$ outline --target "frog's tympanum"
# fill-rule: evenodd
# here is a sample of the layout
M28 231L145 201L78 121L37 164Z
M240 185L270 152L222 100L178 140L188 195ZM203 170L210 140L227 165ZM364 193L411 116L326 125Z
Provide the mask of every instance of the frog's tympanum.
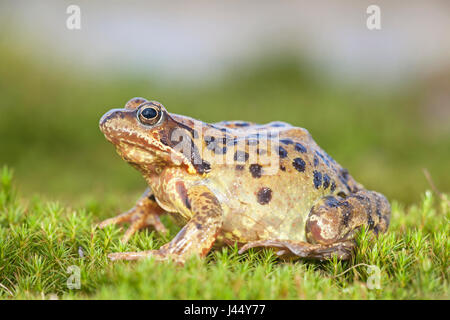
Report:
M317 145L307 130L282 122L273 122L263 125L240 121L227 121L209 124L184 116L169 113L160 103L140 98L135 98L126 103L124 109L112 109L100 119L100 128L108 140L114 144L120 156L143 174L149 187L132 210L100 223L100 227L126 222L131 223L122 240L126 241L138 230L145 227L153 227L159 232L167 231L159 218L161 214L170 213L184 226L172 240L157 250L135 252L113 253L108 256L113 260L132 260L151 256L158 260L171 259L183 264L190 255L204 257L214 245L230 245L237 244L241 252L254 247L272 247L280 258L299 258L327 259L334 255L341 259L350 259L358 230L364 225L375 234L387 231L390 217L390 205L382 194L364 189L350 174Z

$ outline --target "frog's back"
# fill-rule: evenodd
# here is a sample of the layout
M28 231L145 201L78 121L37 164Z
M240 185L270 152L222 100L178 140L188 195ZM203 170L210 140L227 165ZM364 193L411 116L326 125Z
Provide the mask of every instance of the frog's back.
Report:
M208 130L204 131L205 149L205 158L211 165L211 170L205 182L216 193L220 201L227 206L224 228L228 233L225 238L240 241L246 241L274 237L304 240L304 223L311 207L319 199L325 195L343 193L348 194L361 188L341 166L316 144L307 130L282 122L272 122L264 125L240 121L227 121L208 125ZM241 237L245 233L245 240Z

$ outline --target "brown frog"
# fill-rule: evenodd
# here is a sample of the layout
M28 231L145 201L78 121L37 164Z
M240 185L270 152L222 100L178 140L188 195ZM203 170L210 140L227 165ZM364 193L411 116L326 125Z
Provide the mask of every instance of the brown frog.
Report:
M121 241L126 241L139 229L151 226L161 233L167 231L158 218L162 213L172 213L184 226L172 240L157 250L135 252L113 253L108 256L113 260L132 260L151 256L158 260L172 259L182 264L191 254L203 257L209 252L213 245L238 244L241 253L252 247L271 247L280 258L302 258L327 259L334 255L341 259L350 259L355 243L355 234L362 225L366 226L376 234L387 231L390 217L390 204L382 194L366 190L343 168L316 144L307 130L282 122L273 122L262 125L240 121L232 121L209 124L184 116L169 113L160 103L140 98L135 98L126 103L124 109L112 109L100 119L100 129L108 140L115 145L120 156L143 174L149 187L142 197L130 211L102 222L99 227L126 222L132 223Z

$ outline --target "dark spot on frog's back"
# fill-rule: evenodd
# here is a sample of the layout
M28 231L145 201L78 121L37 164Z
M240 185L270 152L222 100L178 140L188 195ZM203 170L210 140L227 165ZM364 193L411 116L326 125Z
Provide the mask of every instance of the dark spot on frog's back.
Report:
M379 198L380 197L376 197L375 199L376 207L376 213L379 218L380 220L382 216L381 213L381 202Z
M221 137L217 138L212 136L206 136L204 139L206 146L208 150L212 150L215 154L224 154L227 152L227 148L226 146L222 146L222 147L218 145L220 143L225 144L226 142L226 137Z
M325 155L331 162L336 163L336 161L329 155L325 152Z
M318 166L319 162L319 160L317 156L318 155L314 155L314 165L315 167Z
M346 169L342 169L338 177L342 184L344 184L344 185L349 192L352 192L352 190L350 186L348 184L348 171Z
M335 181L332 181L330 191L333 192L334 192L336 188L336 184Z
M349 173L347 169L343 168L340 171L340 173L342 177L343 181L347 182L348 181L348 177Z
M330 166L330 163L328 159L320 152L316 150L315 152L317 156L318 155L327 166Z
M254 178L260 178L261 176L262 169L261 165L257 164L251 164L249 168L249 169L251 173Z
M206 145L210 148L214 148L215 144L215 137L211 136L205 136L204 139ZM213 147L210 147L211 146Z
M290 139L281 139L280 142L286 145L289 145L293 143L294 142Z
M330 176L329 178L328 174L324 174L323 177L323 188L326 189L330 186Z
M275 122L269 125L272 127L284 127L289 126L285 123L279 122Z
M278 153L280 157L280 158L284 158L287 157L288 153L283 147L279 146L278 147Z
M263 188L260 188L257 194L257 200L259 204L263 205L267 204L271 201L272 197L272 191L270 188L266 187L261 187Z
M236 122L233 124L237 127L246 127L250 125L248 122Z
M191 205L187 194L187 190L183 182L182 181L178 181L177 183L176 181L176 190L181 199L181 200L184 204L186 208L191 209Z
M295 146L295 150L302 153L306 153L307 151L306 147L304 146L300 143L296 143Z
M315 188L317 189L321 186L322 182L322 176L321 172L314 170L313 172L314 178L313 180Z
M300 158L295 158L292 163L293 167L298 171L300 172L304 172L306 164L304 160Z
M331 196L327 196L326 198L325 196L325 204L329 207L333 208L334 207L339 207L339 202L335 197Z

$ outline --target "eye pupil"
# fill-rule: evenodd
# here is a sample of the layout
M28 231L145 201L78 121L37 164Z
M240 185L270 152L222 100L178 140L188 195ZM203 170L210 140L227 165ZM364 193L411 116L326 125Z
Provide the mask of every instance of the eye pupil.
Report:
M156 117L158 113L157 112L154 108L146 108L142 110L141 115L146 119L152 119Z

